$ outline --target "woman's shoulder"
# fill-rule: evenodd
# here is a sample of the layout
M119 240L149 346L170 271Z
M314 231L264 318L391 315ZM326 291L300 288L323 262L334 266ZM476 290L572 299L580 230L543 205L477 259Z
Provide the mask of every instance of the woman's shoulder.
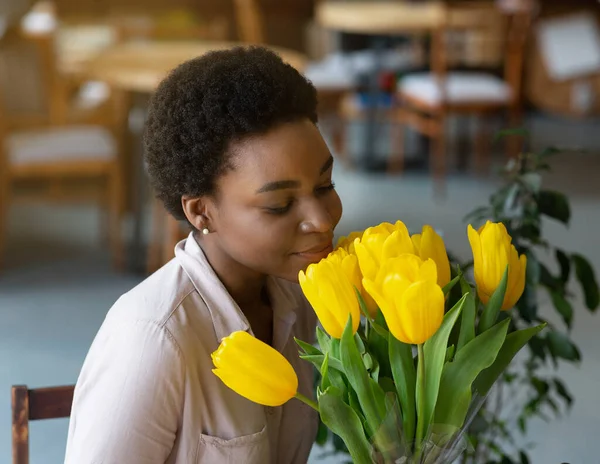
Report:
M108 313L107 320L115 319L124 320L144 320L164 326L176 310L191 294L195 292L195 288L183 269L175 261L171 261L118 299Z

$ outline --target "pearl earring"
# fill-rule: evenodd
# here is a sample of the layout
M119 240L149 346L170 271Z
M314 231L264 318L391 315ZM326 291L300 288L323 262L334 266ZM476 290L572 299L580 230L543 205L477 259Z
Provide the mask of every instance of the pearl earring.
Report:
M203 228L202 230L202 234L204 235L208 235L210 232L208 228Z

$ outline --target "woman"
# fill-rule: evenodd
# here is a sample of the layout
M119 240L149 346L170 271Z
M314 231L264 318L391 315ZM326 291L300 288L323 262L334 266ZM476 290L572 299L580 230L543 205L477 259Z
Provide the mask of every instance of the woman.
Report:
M293 337L307 340L312 338L317 320L297 286L297 273L326 256L332 249L333 231L341 216L341 203L332 183L332 157L317 128L316 90L305 78L270 51L262 48L241 48L217 51L180 65L159 87L151 102L145 136L146 162L153 187L171 215L192 225L193 233L176 247L174 259L119 300L108 314L88 354L76 388L65 461L70 464L305 463L316 434L316 415L297 399L275 409L254 404L228 389L212 372L211 355L222 338L237 330L247 330L282 353L298 372L301 394L312 394L313 368L299 359Z

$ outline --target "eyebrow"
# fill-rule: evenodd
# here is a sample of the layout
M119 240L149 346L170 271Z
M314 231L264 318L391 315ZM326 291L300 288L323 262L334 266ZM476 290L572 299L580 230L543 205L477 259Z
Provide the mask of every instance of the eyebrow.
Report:
M282 180L268 183L264 185L256 191L257 194L269 192L277 190L299 188L301 182L294 180ZM331 155L326 162L325 162L320 171L320 175L321 175L328 171L332 167L334 159Z

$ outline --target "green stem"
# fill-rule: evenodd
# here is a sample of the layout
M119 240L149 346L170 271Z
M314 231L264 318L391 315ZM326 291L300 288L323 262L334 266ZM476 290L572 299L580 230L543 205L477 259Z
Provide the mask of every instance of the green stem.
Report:
M312 408L316 411L319 412L319 408L317 403L298 392L297 392L295 396L295 398L301 401L306 404Z
M415 462L418 463L420 458L421 448L424 434L425 418L425 387L426 383L425 372L424 355L423 344L417 345L418 351L418 372L417 374L420 380L416 384L420 386L420 391L417 392L417 425L415 449Z

